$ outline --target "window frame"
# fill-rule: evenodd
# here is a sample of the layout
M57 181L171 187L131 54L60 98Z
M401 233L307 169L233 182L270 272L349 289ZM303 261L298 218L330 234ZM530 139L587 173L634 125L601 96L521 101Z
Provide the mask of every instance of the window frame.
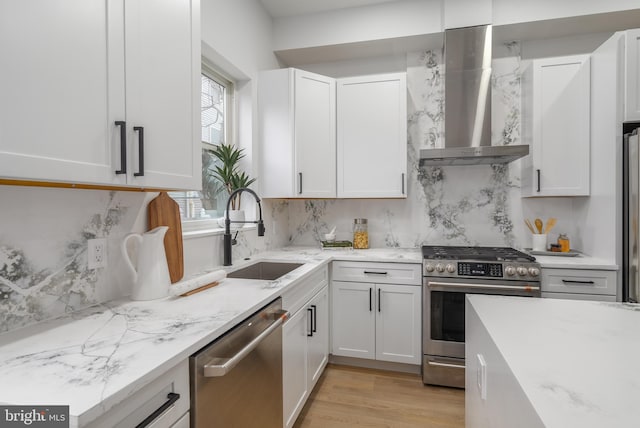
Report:
M202 58L200 75L203 75L215 81L225 88L224 134L223 141L230 144L237 145L236 136L237 110L235 89L237 84L234 79L222 72L214 65L204 58ZM223 234L225 228L218 223L219 216L215 218L199 219L181 219L183 234L184 238ZM202 141L201 130L198 136L201 141L201 150L214 148L215 145ZM202 120L202 116L200 116L200 123ZM217 210L224 211L224 208Z

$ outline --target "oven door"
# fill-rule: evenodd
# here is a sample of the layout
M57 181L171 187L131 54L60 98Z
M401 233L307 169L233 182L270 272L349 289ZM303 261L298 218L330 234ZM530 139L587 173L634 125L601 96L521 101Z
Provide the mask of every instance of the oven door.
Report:
M502 281L475 279L424 277L423 292L423 351L426 355L464 359L465 353L465 294L485 294L536 297L540 297L540 286L538 282L516 281Z

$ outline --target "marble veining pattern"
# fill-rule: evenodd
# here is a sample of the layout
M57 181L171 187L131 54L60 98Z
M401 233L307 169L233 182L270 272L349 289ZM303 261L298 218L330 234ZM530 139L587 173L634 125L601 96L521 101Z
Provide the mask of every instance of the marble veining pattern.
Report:
M109 289L105 284L112 283L118 286L118 280L106 268L88 269L87 240L95 238L107 238L113 245L131 229L144 197L125 192L89 191L58 189L34 189L8 188L2 190L6 197L15 201L17 205L3 207L0 217L3 227L0 233L0 310L3 314L0 332L7 331L48 319L121 296L123 291L116 287ZM48 198L57 199L57 203L51 206L44 217L42 212L20 211L14 208L35 192L43 200L41 206L46 206ZM117 266L118 256L117 251L108 251L108 259L113 266ZM21 206L37 206L31 202Z

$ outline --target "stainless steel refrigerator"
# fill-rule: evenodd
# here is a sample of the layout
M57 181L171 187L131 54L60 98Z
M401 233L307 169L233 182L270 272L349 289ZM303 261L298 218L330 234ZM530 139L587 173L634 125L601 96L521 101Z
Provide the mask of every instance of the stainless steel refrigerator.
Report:
M640 122L628 122L623 124L623 286L622 301L638 303L640 296L640 166L640 143L639 139L640 129Z

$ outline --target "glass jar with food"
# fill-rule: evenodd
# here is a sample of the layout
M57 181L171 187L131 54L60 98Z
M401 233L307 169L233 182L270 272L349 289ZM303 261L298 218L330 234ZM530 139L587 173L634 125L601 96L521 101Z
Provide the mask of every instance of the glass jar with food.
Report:
M569 252L570 250L570 241L567 235L565 234L560 234L558 238L557 242L560 247L560 251L563 252Z
M353 237L353 249L366 249L369 247L367 219L363 218L354 218Z

